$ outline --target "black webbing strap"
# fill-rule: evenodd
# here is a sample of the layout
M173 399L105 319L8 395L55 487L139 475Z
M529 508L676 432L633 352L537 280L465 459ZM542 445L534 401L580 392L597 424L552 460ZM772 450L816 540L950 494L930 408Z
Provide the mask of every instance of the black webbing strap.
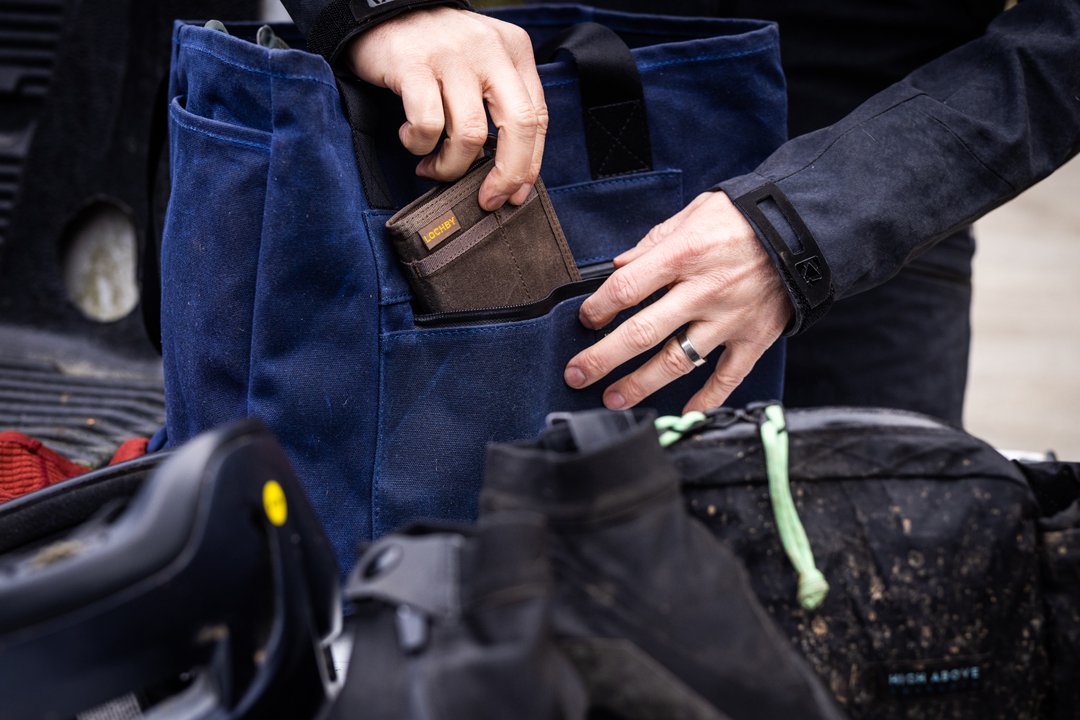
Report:
M344 72L336 73L336 80L343 107L351 129L354 154L364 191L370 207L374 209L394 209L394 204L376 155L375 129L376 125L374 110L378 101L371 95L376 91L374 87Z
M548 428L553 428L565 426L569 431L577 450L581 452L592 452L609 445L635 427L639 422L633 410L613 411L602 409L574 412L555 412L547 415L546 424Z
M574 25L536 51L540 62L551 61L559 51L567 51L573 58L579 73L586 141L592 178L596 179L629 173L651 170L653 165L642 82L637 66L627 45L613 30L597 23L588 22Z

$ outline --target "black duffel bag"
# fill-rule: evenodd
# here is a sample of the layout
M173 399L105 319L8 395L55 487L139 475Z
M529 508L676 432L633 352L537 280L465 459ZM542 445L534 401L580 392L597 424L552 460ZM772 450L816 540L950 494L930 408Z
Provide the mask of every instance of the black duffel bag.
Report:
M1042 575L1042 590L1045 606L1047 647L1052 669L1052 683L1049 708L1046 717L1055 720L1072 720L1080 714L1080 593L1080 463L1060 462L1019 463L1020 469L1028 479L1040 506L1041 516L1038 521L1038 544Z
M761 407L744 410L721 409L696 422L670 450L682 474L689 509L744 560L759 598L853 719L1041 718L1047 710L1048 669L1036 526L1040 509L1019 468L982 441L927 417L903 412L831 408L781 411ZM772 493L761 431L770 431L769 449L774 472ZM778 518L789 542L781 543Z

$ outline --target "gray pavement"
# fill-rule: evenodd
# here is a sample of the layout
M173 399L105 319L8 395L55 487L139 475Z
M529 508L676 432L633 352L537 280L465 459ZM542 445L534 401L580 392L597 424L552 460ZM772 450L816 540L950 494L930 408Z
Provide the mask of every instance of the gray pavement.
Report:
M1061 459L1080 461L1080 263L1080 158L1075 159L1049 178L976 224L977 248L974 273L973 340L965 420L968 430L1000 448L1040 451L1053 448Z

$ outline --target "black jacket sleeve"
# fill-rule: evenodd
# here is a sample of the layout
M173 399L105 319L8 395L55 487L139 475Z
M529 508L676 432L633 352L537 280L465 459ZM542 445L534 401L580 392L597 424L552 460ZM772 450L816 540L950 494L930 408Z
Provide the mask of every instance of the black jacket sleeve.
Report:
M413 9L443 5L471 9L468 0L283 0L283 4L306 39L309 50L322 55L332 64L336 61L341 51L356 36L379 23Z
M781 273L797 312L789 334L807 328L826 311L832 301L882 283L923 250L1044 178L1080 150L1080 0L1027 0L993 21L983 36L940 57L870 99L835 125L789 140L752 173L719 184L752 223Z

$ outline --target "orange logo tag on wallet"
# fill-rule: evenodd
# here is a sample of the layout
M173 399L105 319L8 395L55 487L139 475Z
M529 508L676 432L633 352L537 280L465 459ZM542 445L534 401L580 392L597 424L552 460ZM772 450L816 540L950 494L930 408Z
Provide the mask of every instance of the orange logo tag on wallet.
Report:
M420 236L428 250L432 250L439 244L459 230L460 226L453 211L449 211L419 231Z

